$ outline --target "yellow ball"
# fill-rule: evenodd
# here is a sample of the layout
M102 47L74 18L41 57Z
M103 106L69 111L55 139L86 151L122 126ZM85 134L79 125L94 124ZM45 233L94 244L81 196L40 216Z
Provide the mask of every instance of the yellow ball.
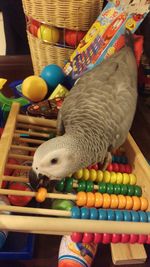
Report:
M34 102L38 102L43 100L45 97L48 91L48 88L46 83L41 77L34 75L28 77L23 81L22 86L22 94L30 100Z
M43 40L44 41L51 43L57 43L59 40L59 35L60 37L59 30L56 28L51 26L41 25L39 29L38 30L37 34L38 38Z
M103 179L103 173L100 169L99 171L98 169L97 174L96 182L101 182Z
M105 183L109 183L110 182L110 178L111 178L110 172L106 171L104 171L103 176L104 174L103 179Z
M84 170L83 168L83 178L84 180L88 180L90 176L90 174L89 170L85 168Z
M81 169L77 171L74 175L75 178L77 179L81 179L83 176L83 169Z
M129 184L130 180L130 178L128 174L127 173L123 173L123 184Z
M90 179L91 181L95 181L97 178L97 171L95 169L91 169L90 171L89 169L90 175Z

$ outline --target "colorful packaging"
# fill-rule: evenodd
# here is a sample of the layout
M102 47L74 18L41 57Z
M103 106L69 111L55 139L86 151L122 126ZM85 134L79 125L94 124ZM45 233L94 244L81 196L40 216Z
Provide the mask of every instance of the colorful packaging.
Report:
M80 42L78 46L74 51L70 58L69 62L65 65L64 70L67 75L71 75L73 79L77 79L79 77L84 73L90 70L95 66L113 54L121 48L124 44L124 39L123 35L125 31L125 28L127 28L133 33L135 32L149 11L150 1L140 0L135 0L131 1L127 0L114 0L109 2L103 10L100 15L85 36Z
M75 243L72 241L70 236L63 236L62 240L61 241L59 252L59 262L58 267L90 267L92 263L96 253L97 249L97 245L93 243L88 244L80 243Z

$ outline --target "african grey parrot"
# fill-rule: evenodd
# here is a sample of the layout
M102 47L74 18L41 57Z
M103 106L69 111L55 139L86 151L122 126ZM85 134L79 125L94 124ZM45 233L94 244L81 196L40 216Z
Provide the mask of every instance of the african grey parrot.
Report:
M51 180L56 179L60 179L69 175L80 169L98 162L105 163L108 159L109 152L113 149L117 149L125 140L130 129L136 108L137 96L137 67L133 49L133 39L130 32L126 31L125 35L126 43L125 47L110 58L106 59L100 64L82 76L74 86L64 101L58 117L58 131L63 136L59 136L47 141L38 147L34 156L32 168L31 183L34 176L34 180L44 175Z

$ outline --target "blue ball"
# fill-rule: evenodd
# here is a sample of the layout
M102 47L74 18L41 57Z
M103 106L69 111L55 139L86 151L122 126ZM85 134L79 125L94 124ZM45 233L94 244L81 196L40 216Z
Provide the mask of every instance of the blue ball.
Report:
M62 69L58 66L54 64L50 64L52 65L45 66L40 75L45 81L47 83L48 87L51 92L58 86L56 85L63 83L65 76L65 75Z

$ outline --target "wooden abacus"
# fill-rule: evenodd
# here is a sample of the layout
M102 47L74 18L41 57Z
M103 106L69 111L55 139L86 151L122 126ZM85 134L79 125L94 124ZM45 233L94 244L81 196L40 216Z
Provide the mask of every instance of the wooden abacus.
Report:
M10 211L12 215L7 215L3 213L0 214L0 229L5 229L9 231L59 235L69 234L70 235L74 232L85 233L84 238L87 238L86 233L91 233L91 229L94 229L96 238L114 241L114 236L118 238L121 234L147 236L150 237L150 224L148 223L150 219L149 212L147 212L147 223L143 222L115 221L109 221L104 218L101 220L92 219L92 221L84 217L82 211L81 213L82 221L73 216L70 211L64 211L41 208L22 207L7 205L0 205L0 211ZM6 168L16 170L30 170L30 166L9 163L7 159L12 158L32 161L32 156L12 152L12 149L33 152L35 151L36 147L49 138L49 132L56 132L56 121L33 117L19 114L20 105L15 102L12 107L3 132L0 142L0 194L5 195L17 195L37 197L37 192L31 192L18 190L2 189L2 182L5 181L29 182L28 177L21 176L23 177L4 175L4 171ZM136 144L130 134L129 134L124 146L129 163L132 167L132 172L137 178L137 183L142 189L142 198L141 194L138 190L140 200L138 200L144 213L145 210L150 211L150 196L149 192L150 184L150 168L141 152ZM139 244L111 244L112 259L115 264L140 263L145 261L147 256L143 245ZM75 195L69 194L47 193L45 198L64 199L70 199L79 202L80 200L80 192ZM96 203L95 207L109 208L94 202L99 199L101 193L86 192L82 198L86 198L87 202L89 196L93 198L93 203ZM98 216L98 211L101 215L101 211L89 210L90 216ZM109 195L110 206L111 208L113 198L107 192L103 195ZM139 198L136 195L132 197L129 195L128 200L132 199L132 203L134 206L134 198ZM90 184L90 188L100 189L98 185ZM78 181L74 181L73 187L78 188ZM86 205L91 207L91 198ZM26 146L21 144L33 144L35 146ZM131 216L132 212L128 212L127 216ZM80 213L80 209L76 207L77 211L75 211ZM22 145L15 144L13 143L16 141ZM108 211L104 211L109 215L110 215ZM116 210L112 211L117 214ZM124 195L122 199L126 199ZM121 205L120 209L124 209Z

